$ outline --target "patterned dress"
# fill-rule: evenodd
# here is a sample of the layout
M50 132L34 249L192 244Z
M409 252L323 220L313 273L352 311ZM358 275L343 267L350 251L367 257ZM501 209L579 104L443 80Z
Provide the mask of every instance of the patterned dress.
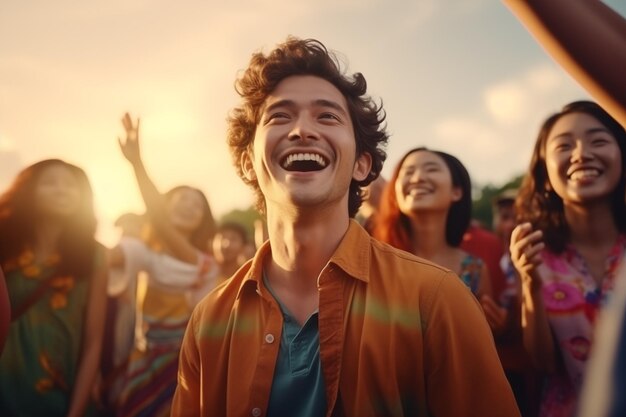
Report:
M75 379L78 369L82 344L85 312L89 294L90 282L89 277L55 276L59 257L51 257L42 263L36 263L32 252L26 251L17 260L3 265L9 294L13 308L18 308L39 286L43 279L53 278L49 287L39 299L11 324L5 347L0 358L0 415L8 417L17 416L29 416L64 417L68 414ZM96 258L100 264L104 258L103 248L99 248Z
M466 254L468 255L462 260L460 268L459 277L471 291L475 295L477 295L480 285L481 271L483 266L483 262L481 259L470 254Z
M194 306L215 284L217 270L212 258L200 253L198 264L190 264L182 262L166 254L155 252L138 239L130 238L123 238L119 245L124 252L125 262L124 276L128 277L128 285L133 285L132 281L141 270L147 274L147 287L143 302L141 322L142 326L142 337L137 341L129 359L129 364L124 378L119 407L118 416L149 416L154 417L169 416L171 402L177 383L178 359L180 347L186 326Z
M559 417L571 417L575 414L584 374L592 343L596 318L600 310L606 303L613 290L615 273L626 253L626 236L620 235L605 262L605 272L599 285L589 271L585 261L573 246L568 246L564 252L557 255L545 249L542 253L542 264L537 268L543 284L542 294L550 327L554 336L558 354L561 359L560 370L547 377L546 385L542 396L540 416Z

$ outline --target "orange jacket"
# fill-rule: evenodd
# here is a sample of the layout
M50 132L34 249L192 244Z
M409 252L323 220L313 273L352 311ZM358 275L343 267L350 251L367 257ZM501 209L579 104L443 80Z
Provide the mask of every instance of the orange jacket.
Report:
M326 390L327 416L446 416L514 417L520 414L497 356L491 333L478 303L466 287L452 272L372 239L356 222L352 221L338 248L319 276L319 313L320 355ZM262 283L263 260L272 253L267 242L249 262L228 281L209 294L195 309L186 332L181 351L178 386L172 406L172 416L204 416L208 417L265 416L279 347L283 316L277 303Z

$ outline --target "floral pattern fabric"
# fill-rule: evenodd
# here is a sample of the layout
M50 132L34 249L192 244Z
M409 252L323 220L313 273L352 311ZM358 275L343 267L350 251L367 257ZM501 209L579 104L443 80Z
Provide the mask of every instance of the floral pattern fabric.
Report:
M593 339L593 332L599 311L606 303L614 288L615 274L626 252L626 236L620 235L605 262L605 272L598 283L591 274L584 259L573 246L568 246L562 254L556 254L546 250L541 253L543 263L537 268L543 283L542 293L548 319L562 363L561 370L547 378L541 405L540 416L561 417L574 416Z
M464 283L471 291L476 296L480 287L480 283L481 273L483 266L483 260L470 254L467 254L461 263L460 268L459 277Z
M85 311L88 299L91 277L80 277L57 275L58 256L54 255L41 262L37 262L32 252L27 250L16 259L2 265L12 306L16 308L24 303L39 286L43 280L51 279L49 287L38 300L11 323L5 347L0 358L0 416L30 416L65 417L69 409L71 396L78 367L84 324ZM94 260L96 265L104 260L104 248L100 247ZM86 415L93 411L90 407Z

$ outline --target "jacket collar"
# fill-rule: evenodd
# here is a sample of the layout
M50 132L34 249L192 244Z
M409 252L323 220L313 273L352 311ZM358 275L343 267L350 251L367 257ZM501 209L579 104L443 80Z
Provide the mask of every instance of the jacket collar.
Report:
M366 283L369 282L370 256L370 240L372 239L369 235L354 219L350 219L349 225L347 230L339 245L329 260L328 265L333 264L338 267L351 277L362 281ZM237 295L237 299L239 299L244 288L254 288L257 294L261 295L262 282L263 278L263 267L268 256L271 256L271 248L269 239L258 249L252 261L251 265L244 278Z

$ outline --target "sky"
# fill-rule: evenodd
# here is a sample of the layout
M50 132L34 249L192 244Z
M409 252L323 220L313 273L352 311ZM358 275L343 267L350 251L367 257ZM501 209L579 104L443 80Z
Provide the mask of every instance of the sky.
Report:
M568 102L590 96L549 57L502 3L496 0L274 0L191 0L176 2L161 0L109 0L105 2L69 0L6 0L0 3L0 189L6 189L20 169L41 159L60 158L84 168L92 184L99 223L98 237L104 244L113 245L118 235L112 224L122 212L142 212L144 208L131 169L119 150L117 138L124 133L120 120L126 110L141 118L142 154L149 173L162 192L180 183L198 187L206 193L216 218L233 209L246 209L253 201L251 192L236 176L225 142L227 112L239 103L233 84L254 51L269 51L289 35L316 39L338 52L348 71L364 73L371 96L384 102L390 136L384 173L387 177L404 152L419 145L446 151L462 159L476 185L503 184L526 169L538 127L544 118ZM622 15L626 15L626 1L605 1Z

